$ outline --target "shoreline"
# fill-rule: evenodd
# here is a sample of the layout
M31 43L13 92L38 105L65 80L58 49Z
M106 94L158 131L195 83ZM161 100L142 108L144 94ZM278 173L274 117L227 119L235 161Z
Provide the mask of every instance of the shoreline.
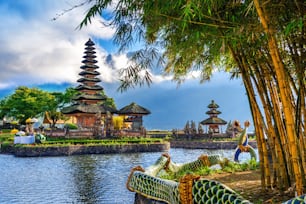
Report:
M47 147L41 146L28 146L14 147L12 154L17 157L30 157L53 156L69 156L74 155L97 154L118 154L125 153L148 152L153 152L168 151L170 148L170 142L163 142L165 143L143 144L127 144L121 145L123 144L113 145L80 145L58 146L45 146Z
M221 149L234 149L238 146L236 141L206 141L178 140L172 140L168 142L145 144L125 144L103 145L84 145L76 144L78 145L56 146L16 146L11 146L4 149L0 148L0 154L11 154L17 157L31 157L54 156L68 156L72 155L95 154L119 154L126 153L149 152L161 152L168 151L172 148L197 149L215 149L213 150ZM249 141L249 143L253 148L257 148L256 141Z
M210 149L214 150L219 149L234 149L238 146L237 141L204 141L206 142L201 141L183 140L173 140L170 142L172 148L176 148L195 149ZM249 141L249 145L253 147L253 148L257 148L257 143L254 139L254 141Z

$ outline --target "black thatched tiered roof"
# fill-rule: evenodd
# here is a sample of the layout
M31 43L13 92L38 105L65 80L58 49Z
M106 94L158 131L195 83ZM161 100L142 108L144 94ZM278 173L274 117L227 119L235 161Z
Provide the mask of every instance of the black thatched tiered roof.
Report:
M216 101L212 100L210 104L207 106L210 110L205 113L210 116L210 117L200 122L203 125L214 125L212 124L220 125L224 125L228 123L224 120L218 117L218 116L221 112L216 109L219 108L219 105L214 102Z
M81 78L76 81L82 83L88 82L92 82L97 83L102 81L98 78L90 78L84 77L86 78Z
M84 100L85 99L100 100L102 101L103 99L103 101L107 99L106 96L100 94L96 95L94 95L83 93L81 93L73 97L73 100L78 101Z
M221 112L215 109L212 109L208 111L207 110L206 114L211 115L216 115L221 114Z
M118 114L125 115L147 115L151 113L149 110L133 102L132 103L122 108L118 111Z
M216 101L212 100L211 102L207 107L210 109L215 109L219 108L219 105L214 102Z
M97 69L100 68L96 65L92 64L85 64L87 65L83 65L79 68L86 70L89 68L93 69Z
M64 114L85 113L98 113L106 114L107 111L114 113L118 111L114 109L101 104L108 98L102 94L103 87L95 83L102 82L98 77L101 73L95 70L99 68L96 64L97 62L94 49L95 51L94 43L90 38L85 44L84 60L82 60L83 65L80 68L83 70L78 74L82 77L76 81L80 83L75 89L80 93L73 98L75 103L68 107L63 108L62 111Z
M61 111L65 114L83 113L95 114L98 113L105 114L108 112L113 113L117 113L117 110L108 106L107 106L103 104L102 105L96 104L74 104L74 105L67 107Z
M81 76L88 75L100 75L100 72L96 71L82 71L78 74Z
M201 124L205 125L214 124L224 125L228 123L224 120L220 118L216 117L213 118L208 118L202 121L201 120Z

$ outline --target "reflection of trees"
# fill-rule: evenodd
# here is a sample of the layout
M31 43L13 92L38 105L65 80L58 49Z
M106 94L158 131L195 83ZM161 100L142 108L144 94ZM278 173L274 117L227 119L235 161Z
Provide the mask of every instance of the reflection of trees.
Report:
M85 155L87 156L72 156L70 162L72 163L73 181L75 182L76 190L76 195L78 195L77 202L88 203L99 203L99 191L98 189L100 188L99 183L100 185L99 177L96 176L97 168L97 160L93 157L89 155Z

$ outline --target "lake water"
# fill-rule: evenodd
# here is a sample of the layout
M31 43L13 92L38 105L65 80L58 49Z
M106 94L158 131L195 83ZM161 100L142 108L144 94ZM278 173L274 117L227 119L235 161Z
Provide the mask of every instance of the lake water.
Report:
M45 157L23 158L15 157L11 155L0 155L0 203L25 204L46 204L50 203L57 204L65 203L112 204L134 204L134 193L127 190L125 184L131 169L139 164L145 168L153 164L161 156L162 152L155 153L112 154L104 155L86 155L63 157ZM173 162L180 163L189 162L195 160L202 154L219 154L232 160L234 154L234 150L208 150L198 149L194 150L188 149L170 149L169 153ZM239 158L241 161L250 159L249 154L243 153Z

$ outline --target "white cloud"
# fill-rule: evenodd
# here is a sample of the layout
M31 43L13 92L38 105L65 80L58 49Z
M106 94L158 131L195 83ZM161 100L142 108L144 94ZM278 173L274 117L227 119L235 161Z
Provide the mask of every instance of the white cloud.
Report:
M0 56L0 68L1 72L0 79L0 88L12 86L47 83L58 83L69 82L73 83L77 80L84 49L84 43L91 37L95 37L101 39L110 39L114 33L114 30L108 27L102 27L101 21L106 21L100 17L95 18L90 25L80 30L75 29L82 20L86 7L77 8L58 17L55 21L51 20L59 13L73 5L77 5L78 1L72 1L68 5L66 1L39 1L34 0L20 3L21 8L14 8L13 1L9 2L11 5L0 3L0 17L3 23L0 24L0 41L1 45ZM106 51L97 46L100 53L105 53Z
M126 54L112 54L113 66L106 65L105 60L109 53L99 44L98 39L110 40L114 34L114 28L106 27L100 22L106 22L106 20L100 17L95 17L89 25L80 30L76 28L83 18L88 7L80 7L67 12L64 11L78 4L83 0L58 1L50 0L39 1L35 0L29 0L25 1L17 1L18 6L14 7L14 1L0 2L0 16L3 23L0 24L0 42L1 46L0 55L0 68L1 72L0 79L0 89L12 86L49 83L75 83L79 76L80 69L84 48L84 44L91 36L96 44L99 71L103 82L110 83L117 82L119 77L119 69L127 67L129 63ZM159 83L171 81L173 75L165 75L153 73L149 70L152 77L153 83ZM193 71L186 77L186 81L194 81L200 77L200 71ZM229 82L223 77L217 79L218 82ZM56 16L57 20L51 20Z
M128 67L131 63L126 55L127 54L114 54L110 57L112 57L112 66L109 66L111 65L105 62L105 61L107 57L104 52L100 52L96 54L102 56L102 59L103 63L98 63L98 64L100 68L101 76L102 81L107 83L118 82L118 79L122 77L119 74L121 69ZM161 83L165 81L170 81L172 78L172 76L167 76L155 74L152 73L151 70L146 70L151 74L153 83ZM139 73L144 75L144 70L143 69L143 73Z
M102 81L107 83L111 83L115 81L118 81L119 75L119 69L120 69L127 65L128 61L127 57L126 56L122 54L123 55L112 55L112 59L114 62L113 66L111 66L105 62L107 56L106 55L102 56L103 63L97 65L100 67L100 70L97 70L101 73L101 77L100 75ZM97 54L99 54L98 52Z

